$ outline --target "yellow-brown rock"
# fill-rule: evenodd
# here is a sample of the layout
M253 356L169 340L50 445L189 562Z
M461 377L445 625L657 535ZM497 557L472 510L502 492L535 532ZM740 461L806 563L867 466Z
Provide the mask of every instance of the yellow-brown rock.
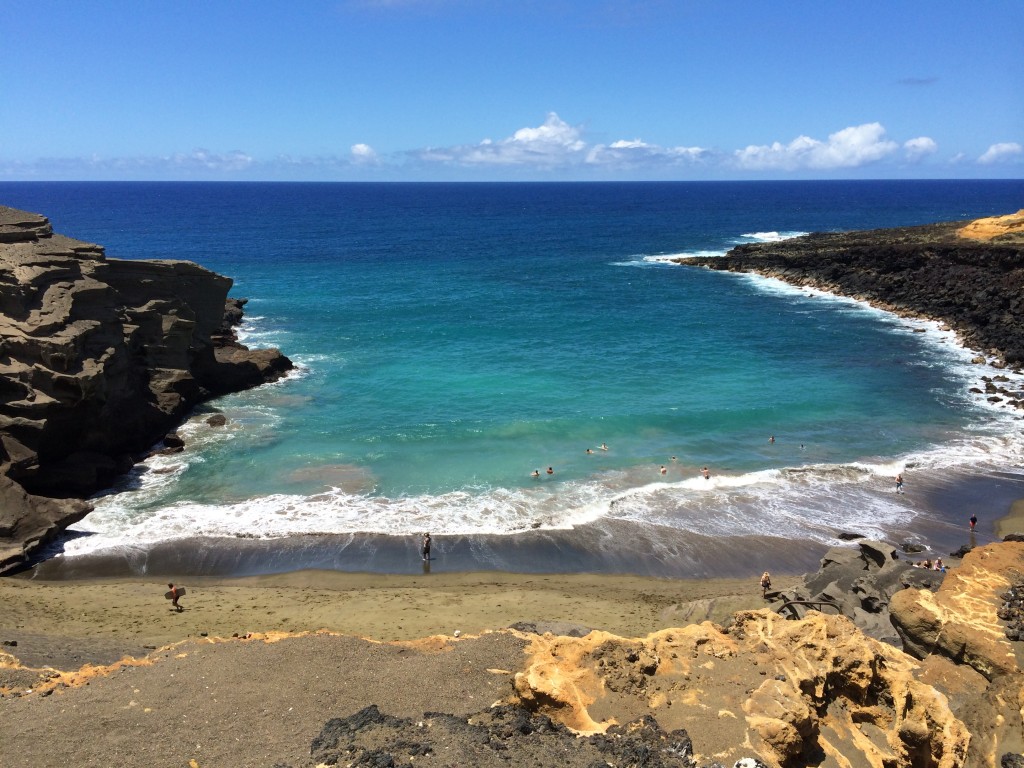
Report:
M963 238L982 241L1016 239L1024 237L1024 208L1015 214L977 219L958 230L957 234Z
M974 549L965 556L960 566L950 571L937 592L909 589L896 593L890 603L892 619L904 641L904 647L913 655L923 658L931 654L940 654L969 665L990 680L1001 675L1020 673L1014 645L1006 639L1003 625L996 613L1002 601L1000 597L1014 581L1024 578L1024 542L1004 542Z
M740 744L753 749L771 766L796 765L811 759L822 764L844 766L957 768L965 764L970 736L940 691L915 679L921 664L898 649L862 635L847 618L814 613L799 621L788 621L768 610L739 613L728 631L709 623L661 631L640 639L622 639L597 631L583 638L545 636L533 639L525 671L516 676L516 700L581 732L594 733L644 714L652 714L664 730L686 728L701 759L736 760Z

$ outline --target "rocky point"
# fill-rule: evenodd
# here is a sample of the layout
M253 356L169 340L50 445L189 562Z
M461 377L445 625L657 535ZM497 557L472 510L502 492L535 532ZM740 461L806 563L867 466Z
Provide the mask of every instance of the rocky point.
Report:
M243 301L226 298L233 281L188 261L108 259L102 247L55 234L47 217L0 206L0 560L0 573L25 564L39 547L91 510L83 499L112 482L183 419L195 405L210 398L278 379L293 366L277 349L250 350L237 342L233 327L240 320Z

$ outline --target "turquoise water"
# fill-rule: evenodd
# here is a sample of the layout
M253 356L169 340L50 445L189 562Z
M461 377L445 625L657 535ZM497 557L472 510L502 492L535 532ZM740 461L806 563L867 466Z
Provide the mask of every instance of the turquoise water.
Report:
M904 225L1005 213L1021 207L1021 182L802 182L798 183L433 185L0 184L3 202L47 214L58 232L104 244L111 258L187 258L236 279L232 295L249 297L243 337L250 346L277 345L299 365L296 374L280 383L212 402L182 429L190 445L183 455L151 459L116 493L101 498L81 529L96 534L67 544L69 554L185 536L284 536L305 533L504 534L618 521L714 536L788 534L826 542L844 526L877 532L911 525L919 509L889 492L896 471L915 475L1020 464L1019 421L967 392L983 373L946 333L855 305L753 278L684 268L666 262L674 254L723 253L737 243L795 236L802 232ZM210 428L203 421L212 409L228 415L228 428Z

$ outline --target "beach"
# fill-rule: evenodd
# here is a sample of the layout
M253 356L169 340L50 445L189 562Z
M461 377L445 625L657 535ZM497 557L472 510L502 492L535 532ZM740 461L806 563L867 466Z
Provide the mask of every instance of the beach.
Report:
M0 641L17 641L15 653L27 666L51 666L64 669L85 663L111 663L126 653L146 654L146 646L161 646L190 638L244 636L251 633L327 631L384 641L409 640L436 635L471 635L524 622L560 631L600 629L624 636L642 636L659 629L704 620L722 621L736 610L764 607L757 579L678 580L606 575L535 575L492 572L413 576L317 571L301 571L281 575L219 580L188 579L183 582L188 594L180 601L185 610L178 614L163 597L167 583L153 579L119 580L95 579L71 582L46 582L17 578L0 579L0 601L4 606ZM80 656L71 659L60 647L81 641ZM778 576L775 584L782 588L794 578ZM92 659L84 649L92 644L98 650Z

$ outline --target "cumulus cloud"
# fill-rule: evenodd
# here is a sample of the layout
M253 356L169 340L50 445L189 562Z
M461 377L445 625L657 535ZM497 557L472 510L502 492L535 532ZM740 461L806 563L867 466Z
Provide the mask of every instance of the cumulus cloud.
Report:
M477 144L456 146L448 148L430 148L414 153L421 161L447 163L471 166L527 166L543 168L557 167L571 163L587 146L581 138L581 130L564 122L556 113L550 112L542 126L518 129L511 137L497 141L486 139Z
M937 143L929 137L917 137L904 142L903 146L907 159L911 161L918 161L925 157L935 153L938 149Z
M827 142L801 135L787 144L776 142L770 145L751 145L734 152L735 163L741 168L747 170L791 170L810 169L821 170L857 167L883 159L897 150L899 146L896 142L885 139L885 128L876 122L846 128L829 135Z
M378 157L376 151L370 146L364 143L357 143L350 148L352 162L356 164L374 164L378 162Z
M540 126L519 128L510 137L500 140L485 139L476 144L441 148L433 147L413 153L416 159L424 163L436 163L478 167L512 166L544 170L575 168L591 168L631 170L642 168L659 168L691 164L704 160L710 156L710 150L699 147L666 147L645 142L639 139L617 140L607 144L587 144L580 127L568 124L552 111Z
M588 151L585 162L591 165L618 167L667 166L688 165L707 159L711 154L710 150L699 147L664 147L654 144L650 144L638 139L631 140L617 140L607 145L597 144Z
M991 145L984 154L978 158L978 163L983 164L994 164L1014 160L1024 153L1024 148L1020 143L1014 142L1005 142Z

